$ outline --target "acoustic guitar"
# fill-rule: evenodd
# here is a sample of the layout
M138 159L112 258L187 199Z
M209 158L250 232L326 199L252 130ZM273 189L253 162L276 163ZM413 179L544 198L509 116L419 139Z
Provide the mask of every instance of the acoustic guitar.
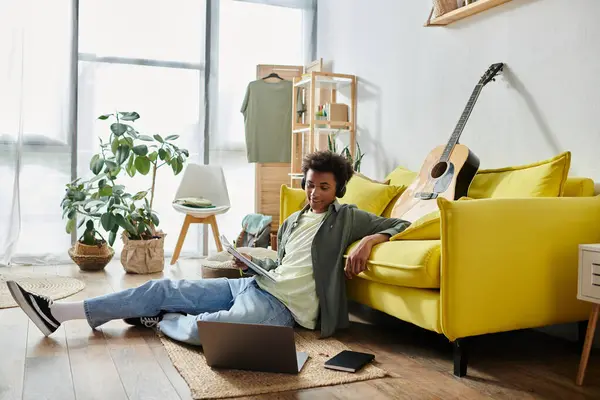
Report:
M450 200L454 200L467 195L468 189L479 168L479 158L466 146L458 143L460 136L482 89L486 84L495 79L495 76L503 69L504 63L495 63L489 67L475 87L455 128L447 144L439 146L433 149L426 158L417 177L398 199L391 214L392 218L399 218L413 222L427 214L438 210L437 197L443 197Z

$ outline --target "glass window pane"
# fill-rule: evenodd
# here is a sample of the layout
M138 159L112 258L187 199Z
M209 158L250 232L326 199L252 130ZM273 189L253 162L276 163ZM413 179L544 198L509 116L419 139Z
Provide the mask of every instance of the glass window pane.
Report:
M202 163L203 123L201 116L201 89L202 71L196 70L89 62L81 61L79 72L78 150L78 176L90 176L89 162L94 153L99 151L99 137L106 141L110 135L110 121L97 120L98 115L118 111L137 111L140 115L140 119L132 123L140 133L151 135L158 134L164 136L177 134L181 137L175 142L179 147L188 149L190 153L189 161ZM160 221L159 228L168 234L165 240L165 250L168 254L174 249L184 216L174 211L171 204L182 175L174 176L170 167L166 165L158 170L153 208L158 212ZM120 183L126 186L127 191L134 194L138 191L151 188L151 173L145 176L137 174L132 178L124 174L118 178ZM199 251L195 226L188 234L183 251ZM114 247L116 251L120 251L122 244L119 238Z
M205 1L197 0L84 0L80 2L80 20L79 53L90 53L102 56L136 58L200 63L204 59Z
M216 114L211 120L210 155L210 164L222 165L227 182L232 207L228 212L217 217L220 231L232 240L239 234L242 228L241 221L245 215L255 212L255 165L247 162L245 135L243 116L240 111L248 83L256 79L256 68L258 64L303 65L302 28L302 11L299 9L228 0L220 0L219 5L218 60L218 89L215 94ZM213 241L209 239L209 253L216 251Z

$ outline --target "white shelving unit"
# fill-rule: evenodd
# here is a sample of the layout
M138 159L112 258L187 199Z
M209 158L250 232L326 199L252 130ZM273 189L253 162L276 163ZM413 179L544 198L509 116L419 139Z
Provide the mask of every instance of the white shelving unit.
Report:
M316 71L311 71L293 79L294 93L292 111L294 116L292 124L292 153L290 177L290 183L292 187L299 187L302 176L301 169L301 163L304 155L317 150L324 150L328 148L328 138L332 135L345 135L349 145L350 155L355 156L356 140L356 76L350 75ZM316 114L319 106L328 103L337 103L338 90L348 90L348 119L343 121L336 121L317 119ZM302 98L306 106L303 118L297 114L298 97Z

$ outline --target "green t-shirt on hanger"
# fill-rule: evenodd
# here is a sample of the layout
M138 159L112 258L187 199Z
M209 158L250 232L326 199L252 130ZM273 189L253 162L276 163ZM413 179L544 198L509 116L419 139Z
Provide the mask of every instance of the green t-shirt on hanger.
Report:
M292 82L286 80L270 82L260 79L249 83L241 109L244 116L247 153L248 162L254 163L283 162L291 162L291 136L292 114L292 100L293 86Z

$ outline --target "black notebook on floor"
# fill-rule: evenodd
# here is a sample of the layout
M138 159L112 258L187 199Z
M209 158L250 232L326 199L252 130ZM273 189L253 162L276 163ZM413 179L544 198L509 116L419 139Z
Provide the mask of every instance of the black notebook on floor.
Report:
M346 350L344 350L324 363L325 368L326 368L350 372L355 372L359 370L364 366L373 360L376 357L372 354L364 353Z

